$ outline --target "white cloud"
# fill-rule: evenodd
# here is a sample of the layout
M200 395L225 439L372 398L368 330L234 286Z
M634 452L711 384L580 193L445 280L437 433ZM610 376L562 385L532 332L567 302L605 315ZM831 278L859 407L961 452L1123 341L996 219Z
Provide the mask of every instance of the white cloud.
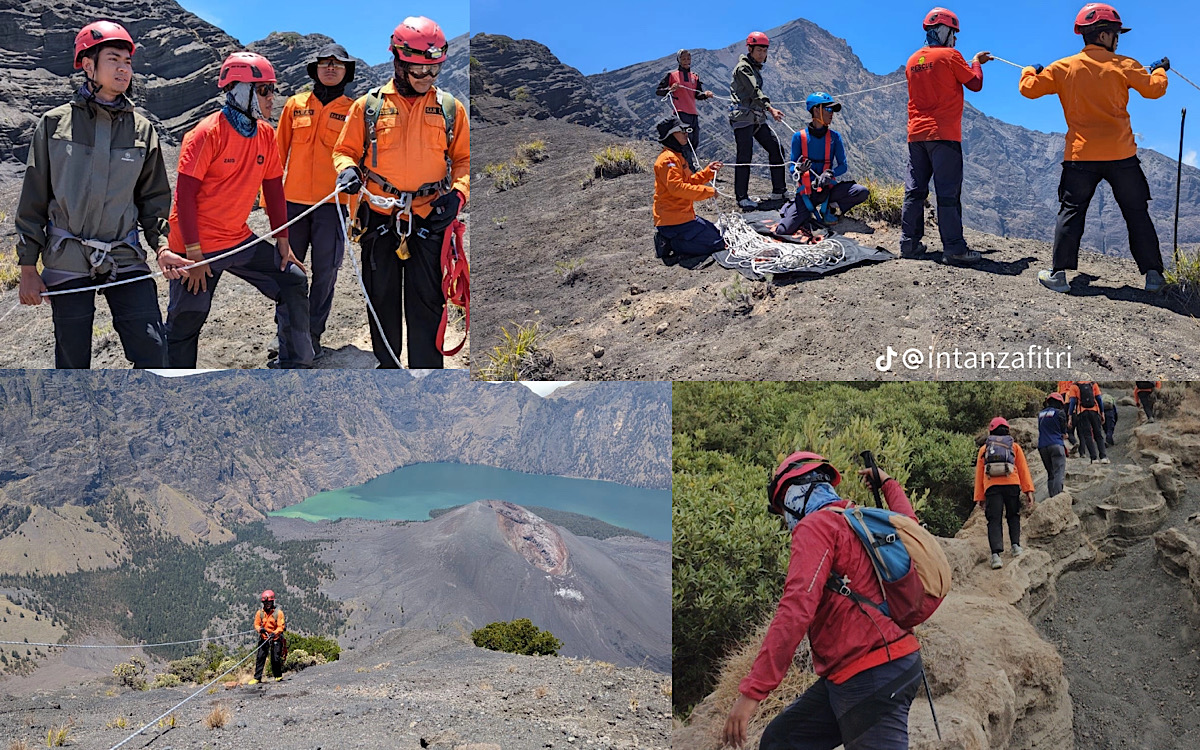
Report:
M1184 154L1183 163L1195 167L1200 166L1197 159L1198 154L1196 149L1186 150Z

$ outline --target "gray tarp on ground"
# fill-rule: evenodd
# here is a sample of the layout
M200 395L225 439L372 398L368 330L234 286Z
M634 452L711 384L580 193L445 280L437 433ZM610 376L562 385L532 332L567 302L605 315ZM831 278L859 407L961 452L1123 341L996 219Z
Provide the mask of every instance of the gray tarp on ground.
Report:
M846 245L846 257L837 264L799 269L786 274L779 274L774 277L776 281L811 278L837 273L860 264L880 262L896 259L896 256L880 248L867 247L838 234L838 239ZM781 242L801 242L801 240L773 234L773 230L779 221L778 212L759 211L747 213L743 216L747 223L759 233ZM737 271L751 280L760 280L764 278L750 269L730 260L728 251L723 250L713 254L712 258L720 265Z

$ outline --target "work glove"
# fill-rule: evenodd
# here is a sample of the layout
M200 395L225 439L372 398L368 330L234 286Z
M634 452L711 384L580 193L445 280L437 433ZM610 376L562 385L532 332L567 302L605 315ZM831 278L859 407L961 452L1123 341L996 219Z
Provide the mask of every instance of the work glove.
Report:
M357 167L350 166L344 169L338 174L336 185L338 190L352 195L356 195L362 191L363 185L362 177Z
M823 190L832 187L836 181L832 171L826 171L820 175L817 180L817 188Z
M797 174L800 175L810 170L812 166L812 162L807 158L801 158L796 164L795 169Z
M1161 68L1165 72L1170 70L1170 62L1168 57L1165 56L1160 59L1152 63L1148 67L1151 73L1155 70Z
M462 194L456 190L451 190L450 192L440 196L430 203L431 211L426 220L431 231L439 232L450 226L457 216L462 205Z

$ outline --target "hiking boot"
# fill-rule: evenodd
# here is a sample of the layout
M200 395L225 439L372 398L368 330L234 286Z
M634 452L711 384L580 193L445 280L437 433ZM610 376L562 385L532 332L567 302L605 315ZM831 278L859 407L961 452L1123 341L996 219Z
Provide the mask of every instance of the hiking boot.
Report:
M901 257L907 259L917 259L923 257L927 252L927 246L922 242L918 242L915 247L907 251L902 248L901 251Z
M981 260L981 254L975 251L969 250L963 253L953 255L944 253L942 258L944 263L957 266L966 266L975 264Z
M1158 293L1162 291L1166 283L1162 273L1156 270L1151 270L1146 274L1145 285L1145 291L1149 293Z
M1111 460L1109 458L1105 457L1100 459L1099 458L1099 463L1102 464L1111 464Z
M781 193L771 193L765 196L762 200L771 201L784 201L786 202L789 198L788 193L785 191Z
M282 676L278 677L275 677L274 680L275 682L279 682L283 680Z
M1038 280L1042 285L1051 290L1061 293L1067 293L1071 290L1066 277L1065 270L1054 271L1054 272L1044 270L1038 272Z
M251 679L247 684L248 685L254 685L259 683L259 680L255 679Z
M1011 553L1014 558L1020 556L1024 551L1020 544L1013 544L1011 548Z
M1002 562L1000 554L994 552L991 556L991 567L993 570L1002 568Z
M755 210L758 206L757 202L748 198L743 198L738 201L738 206L744 210Z

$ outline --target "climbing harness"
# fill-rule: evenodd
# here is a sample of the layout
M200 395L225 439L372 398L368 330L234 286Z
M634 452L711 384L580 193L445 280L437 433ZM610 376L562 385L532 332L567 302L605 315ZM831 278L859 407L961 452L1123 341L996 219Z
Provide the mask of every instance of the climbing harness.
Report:
M811 217L823 223L829 223L831 218L827 215L832 189L826 189L823 201L815 207L811 197L821 191L814 191L812 183L813 172L808 151L808 129L800 130L801 146L801 161L797 166L799 188L798 193ZM823 170L832 169L832 131L827 128L824 139L825 145L825 155L822 164Z

